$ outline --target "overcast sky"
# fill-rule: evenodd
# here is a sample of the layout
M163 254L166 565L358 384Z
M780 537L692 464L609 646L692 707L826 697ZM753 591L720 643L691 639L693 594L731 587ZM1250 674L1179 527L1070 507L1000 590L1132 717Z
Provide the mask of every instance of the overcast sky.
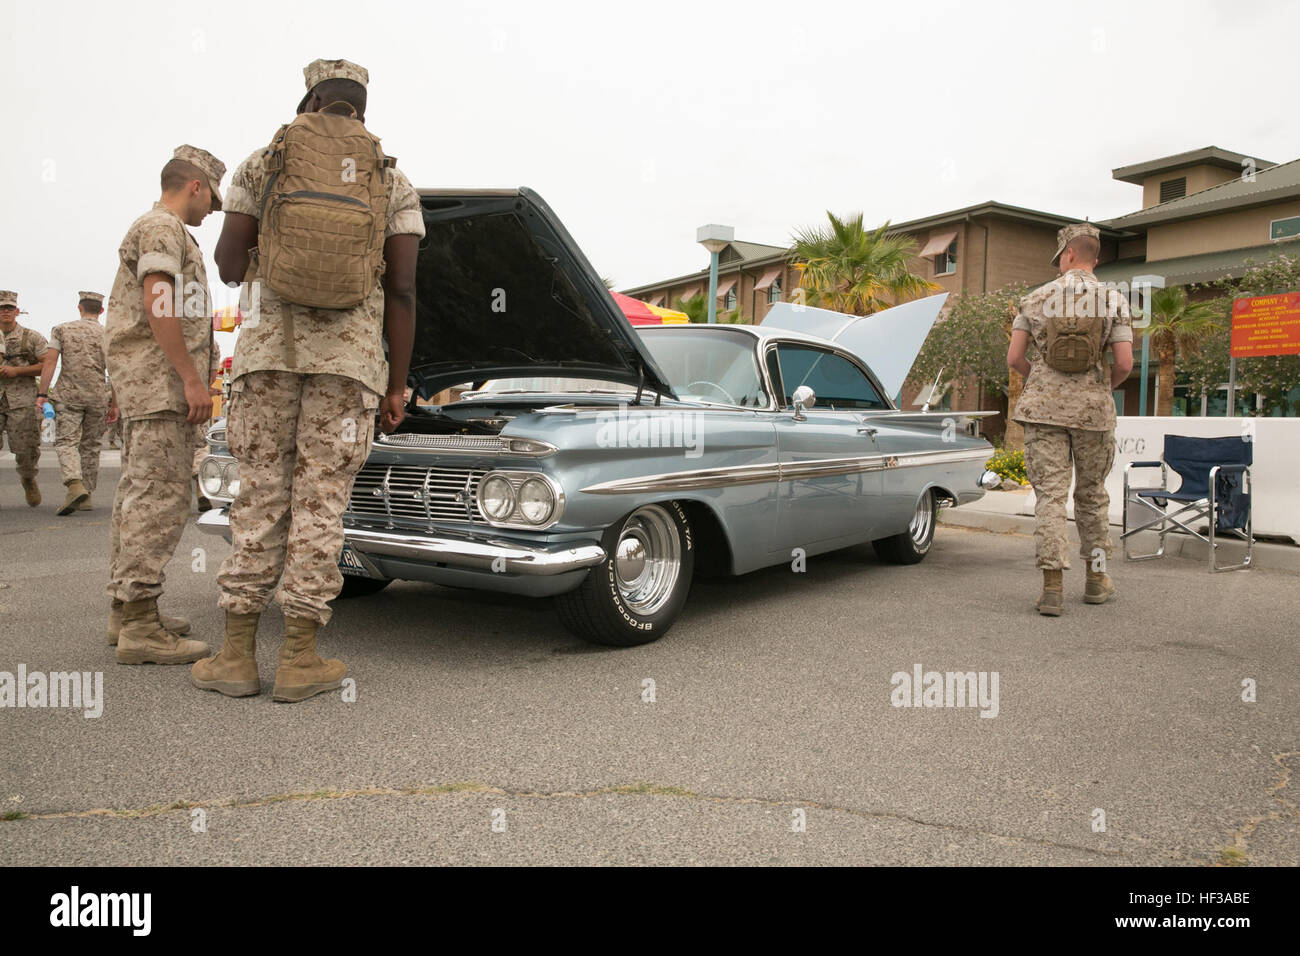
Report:
M870 223L898 222L990 200L1101 220L1140 208L1140 188L1111 180L1112 168L1212 144L1279 163L1300 157L1295 71L1300 5L1282 2L1077 3L711 3L432 2L424 5L317 1L309 4L6 3L0 15L7 47L0 71L6 101L0 287L19 291L24 323L44 332L75 315L77 290L110 291L123 232L158 196L158 171L180 142L203 146L233 168L291 118L304 89L302 67L316 57L353 59L371 72L367 123L417 186L531 186L547 199L599 271L624 288L707 267L707 253L693 241L697 225L732 224L738 239L782 245L797 227L861 209ZM215 213L195 232L217 287L211 256L222 224Z

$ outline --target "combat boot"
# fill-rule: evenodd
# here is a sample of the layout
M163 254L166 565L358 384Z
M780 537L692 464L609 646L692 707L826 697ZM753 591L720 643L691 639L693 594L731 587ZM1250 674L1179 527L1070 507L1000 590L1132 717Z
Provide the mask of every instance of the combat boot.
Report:
M1059 569L1043 569L1043 591L1036 605L1036 610L1041 614L1048 616L1060 616L1063 608L1063 572Z
M73 479L65 483L67 488L67 495L64 503L57 511L58 516L66 516L72 514L84 502L89 498L89 494L80 479Z
M346 673L346 666L338 659L321 660L316 652L316 638L320 625L312 619L285 617L285 641L281 649L273 690L273 701L297 702L318 694L339 688Z
M116 650L116 661L121 664L140 664L144 663L171 664L191 663L209 655L209 648L203 642L181 638L165 629L158 617L155 597L138 601L125 602L122 607L122 625Z
M236 697L254 695L260 693L260 684L255 655L255 636L260 614L234 614L228 611L226 615L225 643L218 655L196 662L192 668L192 682L200 689L214 690L227 696Z
M26 503L31 507L35 507L40 505L42 501L42 497L38 486L34 478L22 478L21 483L24 490Z
M110 607L109 621L107 631L109 646L116 645L123 622L123 602L113 598ZM191 625L189 621L183 618L166 615L159 612L158 616L164 628L178 637L190 633Z
M88 493L85 499L77 508L78 511L88 511L93 510L91 495Z
M1112 580L1106 572L1094 572L1090 570L1087 573L1084 597L1085 603L1094 604L1105 604L1114 593L1114 585Z

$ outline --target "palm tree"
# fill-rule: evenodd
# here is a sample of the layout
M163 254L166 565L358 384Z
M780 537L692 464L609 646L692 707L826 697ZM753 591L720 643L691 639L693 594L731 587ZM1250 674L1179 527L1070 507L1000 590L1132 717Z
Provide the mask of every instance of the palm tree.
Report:
M1167 416L1172 414L1175 368L1175 358L1196 353L1202 340L1211 333L1222 329L1219 312L1213 304L1189 302L1185 287L1170 287L1154 291L1151 305L1151 322L1146 330L1157 356L1159 373L1156 410L1157 415Z
M915 298L941 287L907 270L908 259L916 255L916 243L908 236L887 236L888 222L873 232L864 228L862 212L842 219L827 211L828 227L808 227L797 231L793 237L796 266L800 272L800 287L808 291L808 303L855 315L867 315L903 301Z
M691 323L707 323L708 310L706 293L700 292L687 299L679 299L675 308L687 314Z

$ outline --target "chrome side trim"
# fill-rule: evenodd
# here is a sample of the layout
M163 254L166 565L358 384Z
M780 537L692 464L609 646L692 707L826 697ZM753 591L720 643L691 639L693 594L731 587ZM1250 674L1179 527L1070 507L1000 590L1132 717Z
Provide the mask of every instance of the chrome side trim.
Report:
M799 462L736 466L668 473L600 483L581 489L582 494L619 494L643 492L674 492L751 483L789 481L908 467L919 467L989 459L990 451L983 449L920 452L904 455L876 455L814 460Z

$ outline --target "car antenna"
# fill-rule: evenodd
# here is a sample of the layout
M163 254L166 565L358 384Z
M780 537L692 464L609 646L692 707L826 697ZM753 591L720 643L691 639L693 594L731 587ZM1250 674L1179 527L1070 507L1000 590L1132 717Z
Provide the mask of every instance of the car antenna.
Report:
M931 400L933 399L934 391L937 387L938 382L943 370L941 366L936 376L935 380L930 389L925 402L921 410L923 415L929 412Z

